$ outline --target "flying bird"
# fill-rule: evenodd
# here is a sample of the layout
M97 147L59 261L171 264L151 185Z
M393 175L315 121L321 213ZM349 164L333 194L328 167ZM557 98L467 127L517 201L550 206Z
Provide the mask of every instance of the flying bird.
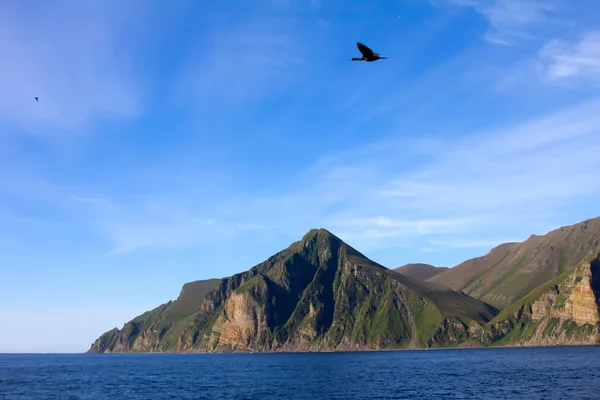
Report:
M357 42L357 46L362 55L362 57L358 58L351 58L348 60L355 61L363 61L372 62L381 59L387 59L387 57L383 57L378 53L374 53L370 48L363 44L359 42Z
M35 100L38 101L39 101L38 97L36 95Z

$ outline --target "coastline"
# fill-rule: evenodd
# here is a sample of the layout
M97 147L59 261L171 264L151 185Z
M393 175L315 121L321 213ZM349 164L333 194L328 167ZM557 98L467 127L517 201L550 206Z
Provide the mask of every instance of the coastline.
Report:
M600 346L600 343L582 343L578 344L530 345L512 345L490 346L465 346L443 347L419 348L393 348L373 349L367 348L363 349L341 350L306 350L284 351L271 350L261 351L242 351L238 350L230 351L175 351L153 352L136 352L132 351L126 352L102 353L90 353L86 352L80 353L63 353L66 354L113 355L203 355L218 354L222 355L253 354L297 354L320 353L358 353L371 352L375 353L384 352L425 351L456 350L475 350L498 349L536 348L574 347L591 347ZM26 354L37 354L35 353L23 353Z

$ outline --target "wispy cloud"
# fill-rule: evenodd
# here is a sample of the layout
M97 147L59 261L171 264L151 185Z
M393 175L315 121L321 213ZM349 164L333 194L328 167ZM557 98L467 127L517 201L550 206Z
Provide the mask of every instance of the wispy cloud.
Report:
M457 240L440 240L432 239L428 240L428 243L435 247L427 248L428 251L442 251L446 250L450 248L454 249L459 248L490 248L496 246L500 243L508 243L514 240L514 238L498 238L491 240L473 240L469 241Z
M211 40L198 42L192 48L190 57L181 73L175 90L177 97L193 105L194 109L209 113L226 106L231 113L238 107L262 99L267 95L274 96L293 83L298 76L298 70L304 63L305 47L301 45L299 37L293 34L293 22L266 17L251 20L232 28L219 27Z
M550 81L572 81L597 84L600 84L600 31L593 31L587 33L581 37L579 41L573 42L557 39L552 40L539 51L539 58L540 62L539 67L544 77Z
M114 187L110 182L95 182L95 190L50 184L41 176L20 176L7 167L0 176L3 196L36 198L48 208L55 207L107 241L113 255L151 248L176 249L216 243L242 236L288 235L295 240L310 228L325 227L364 250L395 247L404 242L417 243L414 248L450 249L487 245L498 239L519 238L525 229L556 224L556 212L579 198L597 198L599 189L589 182L597 181L600 115L600 99L511 126L492 126L480 131L455 132L459 139L447 138L442 125L433 132L414 132L408 137L391 123L376 129L386 131L388 138L333 154L325 154L301 173L290 173L287 185L240 191L229 177L186 176L166 165L147 172L145 179L132 179L125 170ZM303 68L308 49L302 45L305 38L294 34L293 22L259 19L216 34L211 41L197 42L178 88L185 101L197 97L199 111L210 112L226 104L229 115L261 99L276 98L278 91L291 88ZM66 122L62 120L70 104L67 95L90 80L95 85L110 85L128 77L113 56L110 39L99 30L99 50L83 52L80 82L59 74L57 80L70 86L61 93L65 100L48 121L57 126L73 126L104 110L114 98L130 99L114 108L116 115L131 115L134 111L131 92L112 92L72 111ZM453 1L457 4L474 7L489 19L493 29L508 38L517 37L521 29L544 18L550 9L537 1ZM578 74L593 72L588 56L593 53L595 36L588 36L580 43L547 50L544 59L549 65L578 64ZM394 97L390 104L404 104L408 111L437 104L430 91L416 86L413 92ZM448 87L463 84L457 79L446 84L444 96L456 96ZM36 72L47 85L54 84L49 73ZM315 152L307 155L307 162L313 162L321 149L315 145ZM262 180L269 177L247 174L246 179ZM390 85L390 92L398 91Z
M265 230L270 227L238 215L234 219L226 218L217 207L218 199L213 199L208 203L195 203L196 193L189 192L172 199L156 196L134 196L130 198L106 199L102 201L84 201L78 209L78 214L87 222L94 232L108 240L111 244L110 254L117 255L143 249L181 249L195 246L208 245L222 242L244 232Z
M378 151L359 157L357 152L353 154L351 163L344 162L328 166L329 175L322 174L323 194L334 200L337 210L321 216L327 225L344 236L362 239L370 246L387 246L391 241L409 237L438 237L447 239L459 235L469 241L496 234L492 231L511 230L510 226L517 223L521 226L549 218L561 207L578 198L598 194L600 190L591 183L600 164L594 154L600 150L600 143L597 139L600 129L599 101L592 101L561 112L518 125L489 131L468 133L460 140L430 140L427 149L419 145L405 146L400 142L392 141L386 146L377 145ZM421 161L412 162L417 153ZM411 164L404 163L402 159L411 159ZM315 187L315 193L321 192Z
M600 129L600 114L596 113L600 102L592 101L562 112L517 126L469 135L460 140L432 142L428 162L423 163L417 170L395 173L390 170L381 173L389 179L382 190L371 194L373 205L379 204L381 218L372 220L371 229L376 229L383 235L397 236L408 230L418 234L414 227L402 223L404 230L391 223L380 223L404 215L418 215L420 219L437 221L425 235L446 234L450 236L467 232L472 236L466 240L473 241L479 233L489 236L490 230L504 229L518 221L520 225L538 218L550 218L555 211L576 198L598 194L600 190L589 183L594 181L595 168L600 167L600 163L593 154L600 150L600 143L597 139Z
M98 116L132 116L139 112L141 106L139 89L133 70L127 69L127 63L115 50L115 41L106 5L87 3L61 2L50 5L37 4L34 11L15 2L1 2L0 7L0 52L2 59L0 66L0 85L2 92L0 99L0 124L31 132L50 128L73 129ZM34 100L35 96L39 96L39 103Z
M499 127L479 132L466 132L460 140L442 139L390 140L327 157L296 177L297 184L292 190L280 191L276 186L270 192L215 196L203 203L196 203L197 193L183 192L174 201L153 203L143 200L133 203L89 204L88 211L95 216L92 221L115 245L114 251L126 252L145 247L184 247L230 239L249 230L266 234L275 232L296 237L312 227L325 227L364 249L373 250L393 246L404 241L425 243L438 249L446 249L487 245L499 238L521 240L529 235L534 226L555 226L557 211L582 198L598 198L600 189L592 183L597 180L600 125L600 100L593 100L559 112L513 126Z
M441 0L429 0L435 5L449 4L458 6L471 7L483 16L490 23L490 28L486 34L486 40L492 43L504 45L512 45L516 40L533 37L531 28L537 24L548 22L555 22L558 20L551 14L557 10L560 4L558 0L449 0L445 1Z

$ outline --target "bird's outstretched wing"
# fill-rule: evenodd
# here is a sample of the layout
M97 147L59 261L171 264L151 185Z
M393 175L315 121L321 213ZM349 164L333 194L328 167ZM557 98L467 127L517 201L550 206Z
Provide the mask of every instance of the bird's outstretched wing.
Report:
M367 58L374 57L374 53L373 52L370 48L363 44L359 42L357 42L357 46L362 55Z

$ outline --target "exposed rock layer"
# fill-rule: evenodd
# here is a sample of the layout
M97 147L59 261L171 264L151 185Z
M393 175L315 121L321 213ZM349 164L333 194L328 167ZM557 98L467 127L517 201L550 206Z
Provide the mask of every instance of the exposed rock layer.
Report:
M194 312L175 321L164 317L165 312L173 308L175 303L168 303L128 323L119 331L110 331L93 344L89 352L162 351L263 351L370 349L443 346L460 342L470 336L469 325L481 326L492 319L498 311L482 302L447 288L414 280L375 263L325 230L312 230L300 241L246 272L219 281L212 290L208 291Z
M600 251L590 254L597 232L588 224L576 225L579 230L590 230L570 254L569 263L563 262L564 271L556 276L552 274L540 286L520 296L518 300L499 310L460 291L392 271L372 261L325 230L312 230L301 240L245 272L225 278L186 284L177 300L166 303L101 336L90 348L91 353L132 352L302 351L336 351L438 347L517 346L600 343ZM563 232L569 242L573 239L573 227ZM485 271L495 269L502 257L497 258ZM518 246L511 244L496 249L511 248L513 252ZM555 248L568 248L553 240ZM470 294L479 290L470 283ZM531 256L534 261L539 258L539 251ZM511 277L520 275L513 271ZM574 260L582 260L573 266Z
M542 345L593 344L600 344L600 318L599 293L596 286L595 278L600 260L600 253L593 261L583 261L580 266L537 289L520 302L512 305L502 312L484 328L486 334L485 339L487 343L499 345L506 344L522 346Z

